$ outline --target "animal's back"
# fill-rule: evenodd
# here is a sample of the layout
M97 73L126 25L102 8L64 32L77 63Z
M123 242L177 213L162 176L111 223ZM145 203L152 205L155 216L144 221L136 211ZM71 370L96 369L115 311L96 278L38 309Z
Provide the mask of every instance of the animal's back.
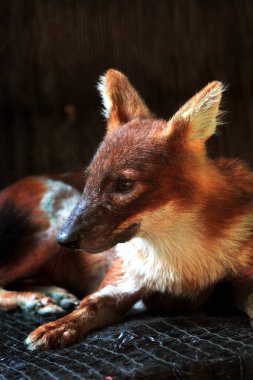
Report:
M253 202L253 172L249 168L247 164L239 160L233 159L220 158L214 161L215 164L220 171L226 178L228 182L235 191L238 196L238 200L241 199L241 202Z

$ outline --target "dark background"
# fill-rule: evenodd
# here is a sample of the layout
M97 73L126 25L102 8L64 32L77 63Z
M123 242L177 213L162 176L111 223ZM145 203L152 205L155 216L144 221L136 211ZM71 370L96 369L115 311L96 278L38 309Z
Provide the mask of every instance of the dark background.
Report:
M209 143L211 156L223 155L243 158L253 165L253 0L201 0L134 0L82 0L1 0L0 7L0 187L28 174L66 171L88 163L104 133L104 122L100 112L100 101L95 86L98 76L111 67L122 70L137 88L151 108L159 117L168 118L186 100L209 81L216 79L224 81L228 86L223 107L227 111L219 138L214 136Z

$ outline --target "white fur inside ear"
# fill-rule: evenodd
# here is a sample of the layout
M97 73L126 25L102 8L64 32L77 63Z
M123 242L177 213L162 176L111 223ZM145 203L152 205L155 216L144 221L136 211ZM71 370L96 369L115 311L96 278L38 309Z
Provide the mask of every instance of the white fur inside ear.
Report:
M207 111L211 109L216 105L218 105L219 106L221 98L222 93L225 91L225 86L220 82L219 81L219 85L217 85L208 92L203 98L198 101L198 99L196 99L196 105L193 109L192 108L193 114L198 114L196 113Z
M179 118L188 119L190 122L192 131L191 136L192 138L197 139L202 138L206 140L215 133L217 125L222 123L221 121L222 113L219 109L222 94L225 90L225 86L220 82L216 81L210 83L192 98L184 105L180 109L174 116L172 119L172 122Z
M106 90L106 75L102 75L104 76L100 76L97 86L97 88L100 94L102 101L103 107L102 111L102 115L107 119L109 118L112 105L111 99L109 97Z
M222 112L219 111L219 107L221 99L221 96L224 90L224 87L222 83L219 84L208 92L204 98L199 101L196 105L191 114L192 123L194 132L192 137L199 138L208 138L214 134L216 130L217 125L221 123L221 118Z

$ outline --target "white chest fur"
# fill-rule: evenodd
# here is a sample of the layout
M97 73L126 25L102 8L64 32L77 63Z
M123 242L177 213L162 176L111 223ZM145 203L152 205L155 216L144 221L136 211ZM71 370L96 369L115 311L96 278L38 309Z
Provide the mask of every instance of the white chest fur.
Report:
M245 227L242 222L233 228L224 240L214 240L208 243L204 238L203 233L196 217L192 214L178 219L170 225L167 223L158 223L158 219L156 218L157 223L153 223L149 233L146 231L128 242L117 245L117 252L123 262L124 270L128 278L135 278L135 281L147 288L155 291L168 292L175 294L191 295L200 291L206 287L217 282L225 276L232 268L231 252L240 248L242 232Z
M154 291L164 292L168 291L176 294L180 294L186 291L184 284L187 280L186 276L190 278L190 269L184 270L184 266L188 265L186 257L187 253L181 251L180 247L172 253L171 246L166 246L166 242L162 241L155 242L150 239L139 237L137 237L126 243L117 245L117 251L123 262L126 277L134 277L138 283L138 284Z

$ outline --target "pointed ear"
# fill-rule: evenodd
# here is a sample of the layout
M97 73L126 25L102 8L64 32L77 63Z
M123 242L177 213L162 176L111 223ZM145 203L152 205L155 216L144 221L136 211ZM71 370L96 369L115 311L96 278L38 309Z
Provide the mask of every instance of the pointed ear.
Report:
M105 76L101 76L98 85L98 89L100 93L104 107L103 114L108 119L107 126L107 131L113 131L117 129L122 125L134 118L138 117L143 118L151 118L152 114L151 113L137 92L127 79L121 72L111 69L106 72Z
M221 113L219 109L222 93L225 89L222 83L217 81L215 81L210 83L194 96L184 105L179 110L172 118L169 122L168 134L172 132L174 128L180 128L181 125L187 126L188 136L191 139L201 139L206 140L215 133L217 124L220 123L220 119Z

